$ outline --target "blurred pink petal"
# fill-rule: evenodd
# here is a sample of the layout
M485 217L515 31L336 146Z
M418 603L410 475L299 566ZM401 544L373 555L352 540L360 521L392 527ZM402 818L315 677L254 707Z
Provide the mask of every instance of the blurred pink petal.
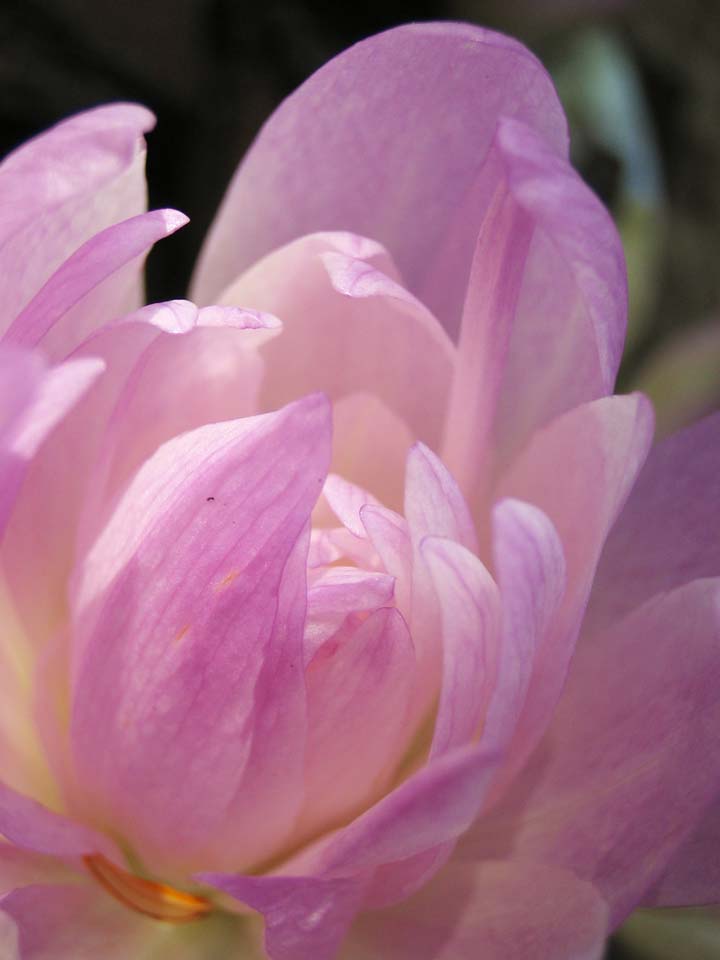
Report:
M603 956L608 925L607 908L598 891L569 872L552 866L487 860L477 865L461 864L449 866L418 894L398 907L365 915L354 931L353 948L342 954L344 960L364 960L369 957L380 957L384 960L545 960L599 960Z
M665 869L720 790L720 756L715 748L720 711L717 695L720 672L717 652L720 635L720 583L705 579L656 597L624 620L579 646L566 688L550 728L538 750L499 807L465 839L463 855L473 859L502 854L529 860L557 863L592 881L611 904L613 926L620 922L662 876Z
M644 899L642 906L675 907L720 903L720 859L717 854L720 849L720 803L716 799L704 815L698 826L675 854L659 881Z
M720 494L720 414L715 414L661 442L651 453L605 547L598 570L588 615L592 623L601 626L609 624L658 593L669 590L698 578L718 575L720 571L720 539L717 534L717 501Z

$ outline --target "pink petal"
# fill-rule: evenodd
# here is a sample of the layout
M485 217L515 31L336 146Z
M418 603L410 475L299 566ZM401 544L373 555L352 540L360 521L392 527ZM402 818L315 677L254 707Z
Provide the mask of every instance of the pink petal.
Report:
M97 327L126 313L138 304L137 281L142 271L142 261L152 245L187 223L187 217L173 210L160 210L140 215L108 227L88 240L65 261L13 321L5 334L5 341L34 347L41 344L45 354L56 360L65 358Z
M6 158L0 166L0 298L3 304L4 329L67 257L88 239L112 224L141 213L146 208L146 190L144 173L145 147L142 134L154 126L154 116L145 108L130 104L114 104L85 112L62 122L47 132L25 144Z
M379 239L394 255L409 286L452 330L457 328L465 282L483 210L468 202L501 114L516 116L535 127L560 152L567 149L566 125L549 78L537 60L516 41L469 25L428 23L399 27L355 45L318 71L274 113L249 152L230 187L202 255L195 282L196 296L205 302L213 299L237 274L266 253L297 236L320 229L341 228Z
M419 540L426 536L441 537L456 541L472 552L477 552L478 544L473 520L464 498L451 474L441 460L422 443L418 443L410 451L407 458L404 513L414 537Z
M480 483L492 472L492 457L507 461L537 428L576 405L612 392L625 333L627 294L624 262L620 240L608 212L566 161L530 127L514 119L502 118L484 175L489 181L493 196L480 229L465 302L457 366L443 454L465 492L478 504Z
M389 411L406 424L412 436L436 446L443 423L444 404L449 391L454 355L452 344L433 316L390 277L374 272L372 285L340 283L337 273L329 274L323 255L342 256L349 240L345 234L321 234L304 237L275 251L238 278L220 297L220 303L241 305L267 311L281 319L284 333L265 345L261 353L267 365L261 398L263 409L271 409L314 390L323 390L333 402L352 393L374 393ZM367 271L374 265L364 261L363 266ZM367 242L359 238L350 238L353 243Z
M644 899L642 906L673 907L720 904L720 858L718 854L720 847L720 802L716 800L706 812L698 826L676 853L659 881Z
M506 758L501 782L507 782L533 750L550 718L562 688L578 634L602 546L625 501L646 456L652 436L652 410L640 394L605 398L580 406L537 433L529 445L499 483L499 494L530 502L545 513L557 532L565 555L567 582L564 598L546 631L546 638L536 656L532 679L513 743Z
M477 550L477 540L473 522L464 499L454 480L440 460L424 445L418 444L409 452L407 460L404 511L413 545L414 559L412 574L412 606L410 622L418 657L418 677L417 708L419 714L426 712L439 692L439 679L443 671L443 628L437 588L420 547L423 540L429 536L445 537L459 542L472 550Z
M135 475L108 524L80 567L75 591L73 753L84 804L90 803L152 862L190 868L198 863L223 869L269 856L281 842L300 799L305 715L302 640L305 611L306 525L323 482L329 456L329 408L324 398L315 395L271 415L210 425L168 441Z
M533 759L493 815L478 822L473 836L464 840L465 856L480 858L511 850L513 856L556 863L595 883L612 906L613 926L620 922L655 885L720 791L720 757L716 748L720 727L718 642L720 638L720 581L698 581L652 600L618 624L578 648L563 697L550 728Z
M36 801L17 792L0 782L0 833L6 840L22 849L50 855L73 862L89 853L102 853L118 863L123 861L114 843L107 837L94 830L50 810Z
M315 835L320 829L341 824L379 798L413 734L408 728L408 715L415 677L415 657L411 639L404 621L397 611L386 607L373 613L334 649L322 648L307 670L308 728L304 770L305 798L297 832L304 837Z
M662 442L651 452L628 501L609 538L598 569L588 615L597 626L608 625L657 593L669 590L698 578L720 575L720 539L717 535L717 504L720 493L720 414L714 414Z
M78 881L78 871L72 869L60 860L53 857L20 848L8 843L0 843L0 897L16 888L43 883L52 884L72 883ZM0 956L5 956L0 950Z
M390 910L370 913L361 918L351 933L346 960L376 957L386 960L562 960L599 960L604 954L607 925L607 906L593 886L556 867L490 860L477 865L452 864L411 900Z
M412 544L406 522L403 517L380 505L368 503L360 508L360 518L365 532L383 567L395 580L394 594L396 606L407 620L411 617L411 603L413 556Z
M230 419L254 412L261 369L251 342L273 334L276 320L237 310L222 310L225 327L218 326L218 308L210 315L184 300L150 305L114 323L108 323L81 345L74 357L100 357L108 368L50 439L31 468L6 535L5 563L15 600L26 630L40 642L57 632L66 620L66 584L77 555L83 552L107 520L109 505L132 473L165 439L209 421ZM43 551L38 555L35 531L43 528ZM52 475L55 495L47 497L47 477ZM45 585L40 595L35 587L39 577Z
M476 736L486 712L495 681L498 653L500 621L500 606L497 586L479 559L458 543L437 537L428 537L422 541L421 552L429 566L442 617L442 685L430 757L441 755L452 748L466 744Z
M406 457L414 439L406 423L383 403L377 396L366 393L356 393L342 397L333 404L333 434L335 438L332 467L333 472L351 480L360 487L371 491L381 502L394 509L402 509Z
M502 632L499 652L497 676L483 732L482 745L500 750L511 740L522 710L531 681L536 655L542 648L565 591L566 575L562 545L555 529L547 517L535 507L517 500L505 499L496 504L493 513L493 559L499 586L502 606Z
M304 655L306 666L325 642L331 638L351 615L372 612L393 603L394 581L392 576L379 572L367 571L354 567L331 566L314 577L308 587L307 610L304 639Z
M24 389L12 400L11 408L14 413L5 429L0 452L0 535L7 523L30 463L46 440L104 371L102 360L89 358L79 359L48 369L37 358L26 353L4 349L0 355L0 378L4 374L9 363L26 378L27 396Z
M0 955L6 960L20 960L18 931L14 921L9 915L0 910Z
M362 899L362 884L352 880L329 880L303 877L239 876L209 873L197 875L197 881L214 886L262 914L265 921L265 951L270 960L333 960Z

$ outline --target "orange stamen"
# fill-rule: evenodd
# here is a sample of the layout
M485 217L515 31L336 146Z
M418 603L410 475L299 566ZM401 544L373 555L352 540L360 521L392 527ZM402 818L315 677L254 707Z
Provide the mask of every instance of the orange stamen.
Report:
M84 862L91 873L104 889L127 907L152 918L171 923L186 923L206 916L213 908L211 903L204 898L182 891L170 886L140 878L118 867L101 854L92 854L83 857Z

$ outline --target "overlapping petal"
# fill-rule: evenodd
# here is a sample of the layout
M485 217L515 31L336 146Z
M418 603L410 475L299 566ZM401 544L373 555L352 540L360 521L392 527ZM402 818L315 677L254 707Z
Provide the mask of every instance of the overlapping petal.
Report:
M301 799L305 719L302 637L305 609L308 518L323 483L329 457L329 412L325 400L315 395L271 415L210 425L168 441L137 473L79 571L76 590L72 738L80 806L93 816L112 821L134 845L155 862L184 867L250 864L273 853L287 832ZM252 813L263 809L262 826Z

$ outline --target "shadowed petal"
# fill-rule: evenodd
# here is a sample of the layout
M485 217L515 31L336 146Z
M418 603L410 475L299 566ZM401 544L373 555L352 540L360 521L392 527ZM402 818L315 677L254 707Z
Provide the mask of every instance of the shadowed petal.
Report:
M351 932L341 960L479 960L599 960L603 956L607 929L607 907L596 889L567 871L551 866L489 860L477 865L451 864L426 887L407 902L386 911L372 912L361 917Z

